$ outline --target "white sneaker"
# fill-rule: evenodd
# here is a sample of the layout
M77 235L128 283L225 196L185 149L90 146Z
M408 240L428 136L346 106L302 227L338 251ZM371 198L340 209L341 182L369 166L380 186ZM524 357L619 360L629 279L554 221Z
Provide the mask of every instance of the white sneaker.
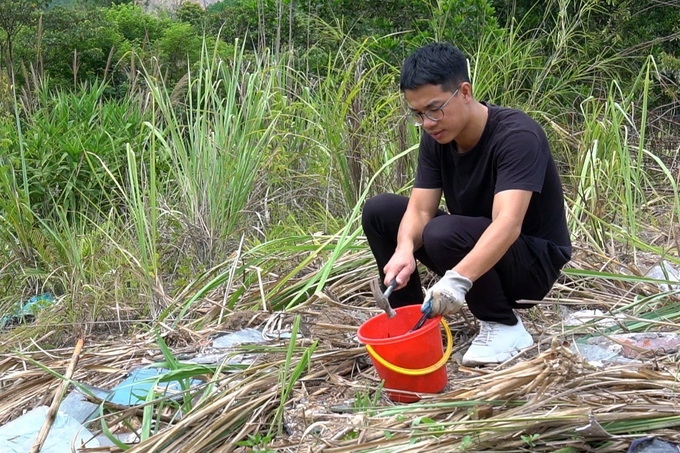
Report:
M521 320L517 316L518 322L515 326L510 326L493 322L479 321L480 327L480 331L473 341L470 347L463 357L462 362L463 366L474 366L478 365L502 363L517 355L520 351L533 345L534 343L533 339L524 327Z

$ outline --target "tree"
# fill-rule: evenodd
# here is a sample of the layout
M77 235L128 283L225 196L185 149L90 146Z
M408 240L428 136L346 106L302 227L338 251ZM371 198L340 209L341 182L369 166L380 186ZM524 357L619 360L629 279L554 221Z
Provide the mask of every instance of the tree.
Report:
M0 43L0 52L7 62L8 66L12 66L13 48L14 41L20 31L25 27L34 24L38 18L38 13L44 5L44 0L0 0L0 29L3 33Z
M179 21L189 23L198 29L196 30L202 31L204 25L204 21L206 16L205 11L199 4L188 1L184 1L178 8L176 12L176 16Z
M111 67L129 47L113 22L99 9L76 9L55 7L48 10L43 17L44 30L41 45L41 55L50 80L58 86L70 83L74 86L85 80L92 82L104 76Z

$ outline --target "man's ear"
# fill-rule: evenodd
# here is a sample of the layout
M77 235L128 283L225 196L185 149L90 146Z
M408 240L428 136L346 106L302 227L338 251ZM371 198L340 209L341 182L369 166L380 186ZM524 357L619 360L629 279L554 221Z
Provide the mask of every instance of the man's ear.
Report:
M459 91L463 96L463 98L472 98L472 87L470 83L468 82L462 82L460 86Z

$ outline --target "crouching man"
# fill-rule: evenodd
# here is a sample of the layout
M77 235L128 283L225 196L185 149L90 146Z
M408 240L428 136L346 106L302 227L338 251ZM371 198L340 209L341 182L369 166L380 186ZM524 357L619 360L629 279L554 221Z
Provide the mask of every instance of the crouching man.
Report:
M538 123L519 110L492 105L475 99L468 75L466 58L455 46L445 43L434 43L418 49L404 61L400 78L400 88L407 104L407 120L422 130L414 187L409 198L391 194L380 195L367 200L362 213L363 227L384 285L396 278L397 288L388 299L393 307L424 303L431 308L431 316L456 313L465 302L479 322L480 331L463 357L462 365L471 366L504 362L534 343L514 310L531 306L516 303L521 299L540 300L547 294L558 277L560 270L571 258L571 244L566 222L561 181L544 131ZM416 259L441 277L423 297ZM448 213L438 209L443 194Z

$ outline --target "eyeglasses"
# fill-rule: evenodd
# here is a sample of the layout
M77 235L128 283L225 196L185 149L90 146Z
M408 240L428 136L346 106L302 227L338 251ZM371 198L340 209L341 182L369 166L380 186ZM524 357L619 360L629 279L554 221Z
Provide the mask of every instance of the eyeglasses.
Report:
M459 91L459 86L454 92L441 106L433 108L428 109L422 113L414 111L408 111L405 116L406 120L415 126L422 126L424 122L426 117L431 120L437 122L444 118L444 112L443 110L452 98L456 96Z

